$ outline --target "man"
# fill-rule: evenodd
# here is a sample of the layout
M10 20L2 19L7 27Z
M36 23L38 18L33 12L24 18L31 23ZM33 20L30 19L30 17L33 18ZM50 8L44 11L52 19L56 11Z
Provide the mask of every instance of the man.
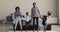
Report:
M38 19L40 16L40 12L38 8L37 6L36 8L36 2L33 2L33 6L31 10L31 16L33 20L33 27L35 30L35 21L36 19L37 26L38 28Z
M17 7L16 6L15 11L13 15L13 21L14 19L13 24L15 24L15 29L16 29L18 22L18 20L21 28L22 30L22 26L21 19L22 15L20 11L20 9L21 8Z

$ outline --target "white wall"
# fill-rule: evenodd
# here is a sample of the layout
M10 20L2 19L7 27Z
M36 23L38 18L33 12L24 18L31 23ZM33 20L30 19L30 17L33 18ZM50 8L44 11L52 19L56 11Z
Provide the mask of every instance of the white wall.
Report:
M0 0L0 18L3 18L10 14L14 12L14 8L17 6L19 6L21 9L21 11L24 15L27 10L29 13L29 15L31 11L30 11L32 7L32 3L35 1L37 3L37 7L38 7L42 15L46 14L44 15L46 15L48 10L50 10L52 12L52 16L56 17L57 15L56 9L57 11L56 6L57 8L56 4L56 0Z
M59 25L60 23L60 0L59 1Z

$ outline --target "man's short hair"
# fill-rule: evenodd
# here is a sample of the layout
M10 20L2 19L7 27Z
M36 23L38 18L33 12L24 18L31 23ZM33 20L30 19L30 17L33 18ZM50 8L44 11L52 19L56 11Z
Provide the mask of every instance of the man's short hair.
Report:
M33 4L36 4L36 2L33 2Z

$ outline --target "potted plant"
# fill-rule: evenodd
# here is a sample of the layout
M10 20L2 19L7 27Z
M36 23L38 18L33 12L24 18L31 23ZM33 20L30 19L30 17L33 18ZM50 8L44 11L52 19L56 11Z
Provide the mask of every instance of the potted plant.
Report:
M52 16L51 15L51 13L52 12L48 11L48 17Z

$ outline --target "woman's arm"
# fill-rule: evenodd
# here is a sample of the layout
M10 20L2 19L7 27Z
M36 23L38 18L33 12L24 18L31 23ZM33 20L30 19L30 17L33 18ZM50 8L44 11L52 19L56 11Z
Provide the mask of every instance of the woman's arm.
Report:
M13 21L15 18L15 11L12 16Z
M23 16L21 12L20 11L20 16L22 19Z

